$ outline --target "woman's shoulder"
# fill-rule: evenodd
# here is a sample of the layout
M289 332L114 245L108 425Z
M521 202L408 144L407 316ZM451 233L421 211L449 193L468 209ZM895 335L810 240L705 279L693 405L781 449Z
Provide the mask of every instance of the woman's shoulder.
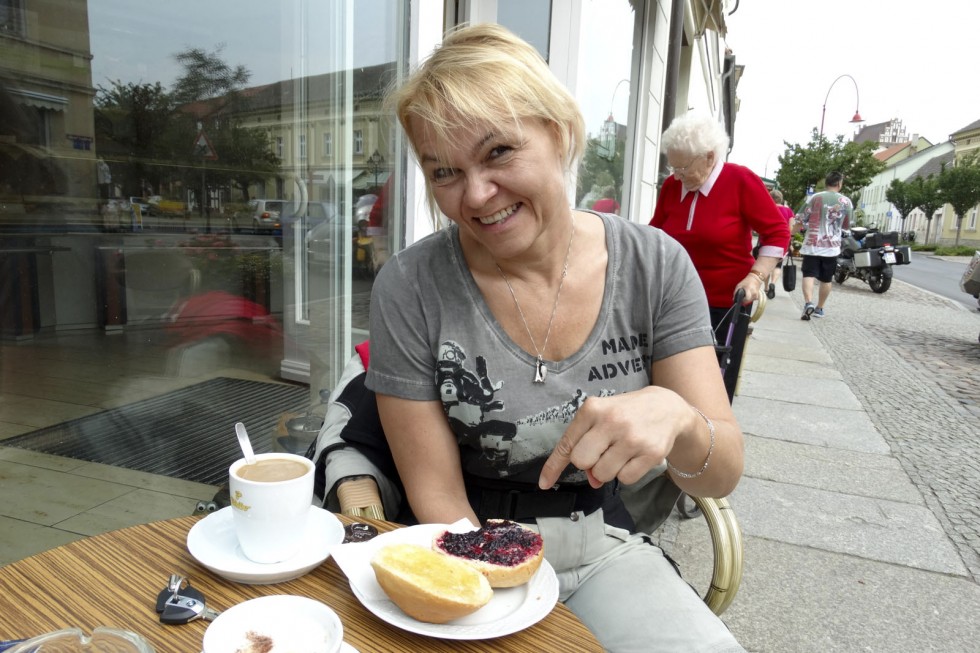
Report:
M375 284L389 282L399 284L409 280L417 284L429 278L445 278L456 259L452 229L445 228L428 235L392 255L379 270Z

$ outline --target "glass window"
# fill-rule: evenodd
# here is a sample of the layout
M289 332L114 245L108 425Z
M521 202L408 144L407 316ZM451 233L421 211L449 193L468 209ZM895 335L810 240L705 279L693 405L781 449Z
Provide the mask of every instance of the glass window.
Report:
M233 423L245 420L257 447L300 449L289 420L322 410L319 391L334 387L354 345L367 337L367 310L375 272L400 243L404 154L380 105L384 89L407 69L408 20L406 4L397 0L211 0L202 4L151 0L0 0L0 379L25 379L24 383L0 384L0 450L6 441L49 429L67 443L100 423L107 465L131 466L126 455L156 450L143 473L171 476L181 488L158 500L140 498L144 520L178 515L153 513L160 505L190 514L197 499L210 499L228 466L221 469L220 452L234 451ZM218 484L190 468L209 464L217 468ZM80 441L63 455L95 459Z
M579 80L586 80L578 85L577 96L585 118L588 138L584 157L578 172L576 206L625 215L625 192L629 187L630 154L626 144L634 141L630 133L635 114L635 95L632 90L634 59L633 49L635 14L631 0L616 0L609 2L587 1L583 3Z

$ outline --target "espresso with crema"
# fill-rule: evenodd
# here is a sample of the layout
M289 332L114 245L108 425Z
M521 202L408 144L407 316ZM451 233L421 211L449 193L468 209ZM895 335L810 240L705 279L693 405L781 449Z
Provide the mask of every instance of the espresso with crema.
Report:
M237 471L237 475L243 479L256 482L275 482L295 479L303 476L308 470L307 465L294 460L273 458L259 460L253 464L240 466Z

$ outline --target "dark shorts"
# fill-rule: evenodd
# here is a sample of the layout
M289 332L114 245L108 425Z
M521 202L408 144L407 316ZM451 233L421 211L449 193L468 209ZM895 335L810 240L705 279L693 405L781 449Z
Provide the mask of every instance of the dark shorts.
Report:
M810 277L816 277L821 283L828 283L832 281L836 266L837 256L825 256L803 255L802 260L801 270L803 278Z

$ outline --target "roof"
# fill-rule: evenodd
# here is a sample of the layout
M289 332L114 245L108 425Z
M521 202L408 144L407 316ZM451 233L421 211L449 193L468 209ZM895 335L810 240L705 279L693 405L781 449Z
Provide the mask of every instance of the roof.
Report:
M926 178L930 176L937 175L942 171L944 165L951 163L954 157L954 150L949 150L927 160L923 165L909 175L904 181L907 182L917 177Z
M904 142L902 143L898 143L880 151L874 153L874 157L880 161L885 162L912 144L909 142Z
M980 129L980 120L978 120L964 127L953 132L953 134L957 134L963 132L971 131L976 129Z
M853 141L857 143L872 141L870 142L880 142L881 138L891 121L863 126L854 137Z

